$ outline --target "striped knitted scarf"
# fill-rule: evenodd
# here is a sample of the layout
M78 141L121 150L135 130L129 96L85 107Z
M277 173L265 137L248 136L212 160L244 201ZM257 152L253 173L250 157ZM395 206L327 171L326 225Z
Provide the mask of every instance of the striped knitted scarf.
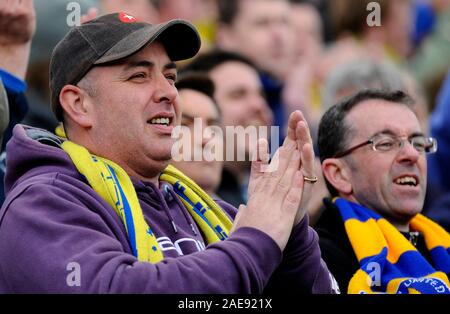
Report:
M342 217L348 237L359 262L360 267L350 281L348 289L349 294L360 293L433 294L450 294L450 285L448 277L450 270L450 235L441 227L421 214L416 215L410 222L411 229L420 232L424 235L425 243L430 253L434 265L432 266L400 232L385 219L376 213L360 205L348 201L338 197L334 202L338 208Z
M156 263L163 259L163 254L150 227L146 222L134 187L128 174L117 164L104 158L90 154L87 149L66 139L60 147L69 155L76 168L87 180L90 185L118 214L125 226L133 255L140 261ZM169 165L161 174L160 179L173 185L175 191L194 219L205 237L208 244L225 240L228 236L232 223L230 219L220 206L194 182L175 168ZM63 129L59 127L56 132L60 137L66 138Z

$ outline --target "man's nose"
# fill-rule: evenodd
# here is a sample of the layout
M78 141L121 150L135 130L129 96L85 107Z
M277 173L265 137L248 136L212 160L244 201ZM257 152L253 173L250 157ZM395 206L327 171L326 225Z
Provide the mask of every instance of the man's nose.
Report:
M156 102L166 102L173 103L175 100L178 94L176 87L163 76L159 78L158 79L155 84L156 84L154 93L154 97Z
M273 113L271 109L264 98L261 96L259 96L258 100L255 100L255 104L254 105L255 111L259 114L263 121L264 126L265 125L271 125L273 122Z
M266 101L265 101L264 97L259 94L254 94L256 95L252 95L248 102L249 105L252 109L253 110L257 112L264 112L268 106Z
M406 162L415 163L420 158L421 154L417 149L415 149L411 142L408 140L403 140L398 154L398 158L399 162Z

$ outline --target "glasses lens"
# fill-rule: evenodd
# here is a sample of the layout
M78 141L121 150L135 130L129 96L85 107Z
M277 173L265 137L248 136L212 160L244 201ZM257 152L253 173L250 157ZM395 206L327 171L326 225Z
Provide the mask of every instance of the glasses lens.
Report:
M437 140L433 138L427 138L427 147L425 151L427 153L435 153L437 150Z
M435 139L426 137L418 136L420 137L414 137L411 141L413 146L417 151L422 152L428 153L432 153L436 152L437 147L437 143Z
M425 152L427 149L430 143L429 144L427 140L425 137L419 136L420 137L415 137L411 139L411 142L414 148L419 152Z
M382 136L384 137L379 137L374 139L373 142L374 149L378 151L388 151L394 148L394 147L398 141L392 137L386 136Z

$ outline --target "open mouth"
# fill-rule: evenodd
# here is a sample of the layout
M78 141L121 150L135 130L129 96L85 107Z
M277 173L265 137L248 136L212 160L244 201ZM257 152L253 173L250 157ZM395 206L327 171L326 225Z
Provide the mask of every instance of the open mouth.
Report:
M153 125L159 126L163 126L167 127L173 124L174 117L172 114L168 113L160 113L156 115L148 120L147 123Z
M394 183L399 185L406 186L416 187L419 183L419 181L417 177L416 176L412 176L406 175L407 176L402 176L395 179L394 182Z
M154 118L148 121L148 123L154 125L158 125L169 126L171 124L172 120L171 118L164 118L160 117L162 118Z

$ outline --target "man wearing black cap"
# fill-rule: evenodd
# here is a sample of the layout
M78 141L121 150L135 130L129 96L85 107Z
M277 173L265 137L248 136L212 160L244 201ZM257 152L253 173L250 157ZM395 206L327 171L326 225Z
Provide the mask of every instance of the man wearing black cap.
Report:
M201 47L198 33L189 23L177 20L157 25L143 24L125 12L102 16L70 31L54 50L50 72L53 110L64 126L56 136L44 131L19 125L14 130L14 135L8 146L6 185L7 198L0 212L0 292L117 293L260 293L267 289L278 291L331 293L330 275L320 256L317 235L310 229L301 204L308 196L309 185L314 181L313 155L308 130L301 113L296 112L291 117L288 137L275 160L268 165L265 150L267 142L259 142L259 155L250 183L250 201L235 218L236 209L224 203L214 201L193 182L173 167L168 166L174 141L171 137L172 129L180 123L180 113L175 83L177 76L175 61L193 57ZM266 166L270 171L262 173Z

